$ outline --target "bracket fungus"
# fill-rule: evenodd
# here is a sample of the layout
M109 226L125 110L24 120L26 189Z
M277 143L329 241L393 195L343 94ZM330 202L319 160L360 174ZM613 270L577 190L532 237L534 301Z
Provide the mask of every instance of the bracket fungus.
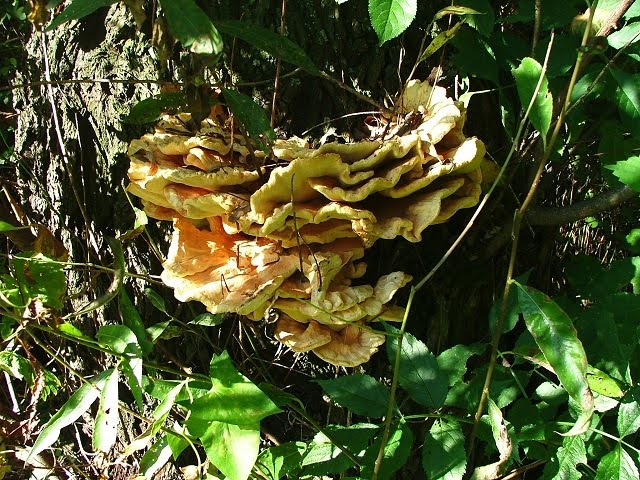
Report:
M232 135L230 121L218 113L204 120L197 131L189 131L190 115L165 116L156 126L154 132L130 143L129 192L141 198L148 216L173 222L173 235L162 277L180 301L199 300L211 313L234 312L258 321L274 310L279 313L275 337L295 352L312 352L333 365L354 366L366 362L386 338L371 326L376 320L400 321L405 310L391 303L396 292L411 281L411 276L397 271L381 277L374 286L361 283L366 270L365 251L380 239L392 239L400 235L410 242L420 242L427 226L444 222L460 209L475 206L480 199L485 148L479 138L466 138L462 132L466 116L463 106L447 97L444 88L412 80L396 103L394 118L380 120L366 140L347 144L327 143L315 148L299 138L276 140L269 155L251 147L243 135Z

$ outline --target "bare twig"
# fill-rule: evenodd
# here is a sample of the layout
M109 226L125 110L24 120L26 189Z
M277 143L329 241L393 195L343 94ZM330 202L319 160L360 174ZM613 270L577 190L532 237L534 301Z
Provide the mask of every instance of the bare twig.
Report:
M631 7L635 0L621 0L620 2L611 14L607 20L601 27L597 33L597 36L607 36L616 28L619 21L627 11Z
M271 128L274 128L276 119L276 106L278 90L280 78L281 65L282 61L281 58L278 58L276 64L276 71L273 90L272 107L271 111L270 124ZM280 34L284 36L286 13L286 0L282 0L281 10L280 27Z

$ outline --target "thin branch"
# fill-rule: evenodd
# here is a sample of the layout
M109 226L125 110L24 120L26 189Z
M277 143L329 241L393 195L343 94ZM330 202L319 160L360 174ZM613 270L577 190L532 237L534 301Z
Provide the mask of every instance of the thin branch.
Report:
M276 120L276 112L277 114L276 105L279 85L280 81L280 77L281 65L282 61L281 58L278 58L276 64L276 72L274 82L272 104L270 123L271 128L274 128ZM281 14L280 23L280 35L284 35L285 28L286 12L286 0L282 0Z
M597 33L597 36L607 36L616 28L619 21L627 11L631 7L635 0L622 0L614 10L611 14L607 20L601 27Z
M388 112L388 109L371 98L359 92L353 88L338 80L326 73L321 71L320 76L326 80L337 85L339 87L355 96L359 99L376 107L382 112Z
M134 79L130 80L116 79L70 79L68 80L53 80L39 81L12 85L5 87L0 87L0 92L26 88L30 88L42 86L51 86L75 84L94 84L98 83L115 84L156 84L163 85L167 84L176 85L186 85L181 82L171 82L158 80L144 79Z

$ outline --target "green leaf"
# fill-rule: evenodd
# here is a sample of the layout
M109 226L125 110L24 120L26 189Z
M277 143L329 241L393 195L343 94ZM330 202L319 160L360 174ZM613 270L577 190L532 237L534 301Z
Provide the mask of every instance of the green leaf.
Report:
M256 463L256 467L266 478L273 479L280 479L296 471L300 467L307 445L302 442L288 442L277 446L269 448L261 452Z
M98 411L95 420L95 426L92 441L93 451L108 452L115 444L117 437L117 427L119 422L118 407L118 369L113 369L111 373L106 379L100 395L100 399Z
M413 435L410 429L402 419L400 422L392 427L388 440L384 448L384 454L382 464L377 477L382 480L394 478L393 474L406 464L413 445ZM382 436L381 433L367 450L363 458L363 465L361 469L361 476L364 478L372 478L373 470L382 442Z
M619 161L612 165L611 164L604 167L612 171L613 173L620 181L634 190L640 192L640 157L636 156L632 156L625 160Z
M132 124L141 124L155 122L161 118L162 114L168 111L178 111L184 109L189 104L185 92L170 92L159 94L153 97L144 99L132 106L128 114L121 121ZM144 220L145 217L141 217L139 213L144 211L134 208L136 215L136 223L133 228L148 224Z
M516 84L522 107L525 113L531 104L529 119L534 127L540 132L546 145L546 137L550 127L553 107L553 100L550 92L548 88L548 83L546 78L543 74L542 66L533 58L527 57L521 61L520 66L512 71ZM536 88L542 76L542 80L539 88L536 92Z
M609 71L619 86L616 93L617 104L624 124L636 135L640 132L640 90L637 79L637 75L625 72L616 68L610 68Z
M623 449L621 444L617 443L613 451L610 452L601 459L598 465L595 480L636 480L640 477L640 473L632 457Z
M429 480L461 480L465 474L467 461L464 443L464 435L461 426L456 420L440 418L436 420L425 437L422 453L422 462L424 470Z
M224 319L224 314L218 314L205 313L198 315L192 320L187 323L202 326L217 326L223 323Z
M79 338L93 342L95 342L95 340L89 336L85 334L75 326L67 322L63 322L56 327L59 331L65 334L70 336Z
M33 445L25 462L27 463L41 452L55 443L59 436L61 429L73 423L85 413L100 395L100 391L103 387L107 378L113 373L113 369L109 369L95 377L88 383L83 384L51 418L44 427Z
M123 325L105 325L100 328L96 334L96 337L99 343L118 354L122 354L126 353L139 356L141 352L136 335L134 333L131 329Z
M541 480L554 480L558 479L567 480L577 480L582 478L582 474L577 470L576 466L581 463L586 465L587 461L586 450L583 434L582 435L568 436L564 438L563 443L556 453L545 466Z
M356 414L368 417L378 418L385 415L390 394L388 388L370 376L361 374L355 374L328 380L318 380L317 382L331 399L341 406L350 410Z
M474 480L492 480L501 476L510 458L513 451L513 444L508 432L507 425L499 408L491 398L488 398L488 419L492 432L495 443L499 453L499 460L491 464L482 466L475 469L471 479Z
M265 136L269 140L275 140L275 133L270 126L270 122L263 108L258 105L252 98L237 91L237 90L222 88L223 94L228 106L232 112L234 116L244 127L253 140L266 152L268 151L262 141L261 136Z
M457 5L451 5L443 8L436 13L433 19L434 22L448 15L456 15L460 16L467 15L477 15L481 13L471 8L463 6Z
M627 44L637 43L640 39L640 22L633 22L610 34L607 38L608 45L616 49L624 48Z
M33 385L34 378L32 365L27 359L9 350L0 351L0 369L18 380L25 381L29 386Z
M478 31L483 36L488 37L491 35L495 22L495 17L494 12L488 0L460 0L458 3L461 7L471 11L467 11L464 15L465 22Z
M613 378L604 372L589 365L587 375L587 380L590 388L593 392L612 398L621 398L624 394L621 382Z
M578 435L588 430L594 410L594 400L586 379L587 369L588 364L585 352L570 318L562 309L548 297L533 288L524 286L515 281L518 291L518 299L528 329L569 395L580 405L582 411L574 426L566 435Z
M489 80L499 86L499 70L494 51L482 37L474 30L470 28L461 28L457 35L451 41L457 51L452 57L452 63L464 74Z
M121 289L118 298L119 306L119 310L124 326L128 327L133 332L142 351L145 356L151 353L153 349L153 345L145 328L139 313L131 301L125 290Z
M182 45L193 53L213 56L216 57L222 52L223 44L221 36L209 18L202 9L198 6L194 0L159 0L170 30L182 44Z
M459 22L449 29L439 33L436 37L432 39L430 43L425 49L422 53L419 58L418 63L420 63L427 59L450 41L457 33L464 23L465 22Z
M160 404L155 408L153 413L154 423L152 424L151 433L152 435L157 433L163 425L167 418L180 393L188 382L187 381L183 381L170 390L167 395L163 397Z
M258 456L260 441L259 423L240 425L218 422L212 422L203 434L198 435L205 450L208 459L230 480L247 480Z
M150 288L145 288L144 292L147 297L155 308L168 315L165 302L163 298L156 292Z
M414 20L417 12L417 0L369 0L369 12L371 23L378 37L380 45L391 39L395 38L404 32Z
M0 221L0 232L6 232L19 230L31 228L28 226L21 226L17 227L3 221Z
M418 340L411 334L405 332L402 346L401 359L399 373L399 383L409 394L413 400L422 405L428 407L437 408L443 405L447 395L449 385L447 376L442 372L435 357L424 343ZM394 365L397 348L397 340L393 339L387 342L387 347L390 363ZM392 332L397 333L397 329L388 325L387 329Z
M436 359L439 367L443 375L447 377L449 386L454 385L457 381L462 381L466 371L466 363L471 356L481 354L486 348L486 344L473 344L469 346L463 345L457 345L441 353Z
M208 422L212 421L232 423L239 425L257 423L263 418L280 412L280 410L267 395L248 379L239 373L234 367L227 353L223 353L217 356L213 356L210 367L212 386L207 394L196 399L191 405L191 420Z
M640 387L635 386L630 390L628 391L621 401L619 408L617 422L617 426L620 437L624 437L636 433L640 427Z
M104 7L114 4L118 0L74 0L69 4L63 10L51 23L45 30L49 31L71 20L80 19L92 13L98 9Z
M214 24L220 32L235 37L239 38L251 44L256 48L284 61L301 67L309 73L316 75L320 73L315 65L300 46L295 43L288 38L256 25L244 21L228 20L215 20Z
M141 475L145 478L157 478L153 475L159 470L171 459L172 451L168 442L167 434L163 434L158 440L143 456L140 460L139 470Z
M63 306L63 299L67 288L66 277L63 267L59 262L56 262L42 254L20 254L15 256L12 260L11 265L18 283L22 288L26 289L30 297L41 299L44 304L55 309L61 309Z

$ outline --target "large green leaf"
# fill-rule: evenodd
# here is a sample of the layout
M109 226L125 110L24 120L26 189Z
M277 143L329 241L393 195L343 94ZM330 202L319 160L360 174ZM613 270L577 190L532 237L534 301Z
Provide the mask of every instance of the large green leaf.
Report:
M267 449L261 452L256 463L256 467L266 478L273 479L280 479L300 468L304 453L307 447L306 443L300 442L287 442Z
M515 281L518 291L518 300L528 329L569 395L580 405L581 413L574 426L566 435L578 435L588 430L594 410L594 400L586 378L588 364L585 352L570 318L559 306L548 297L533 288L524 286Z
M622 48L628 44L640 41L640 22L633 22L614 32L607 37L608 45L616 49Z
M237 120L242 124L252 138L261 149L268 151L261 136L265 136L267 140L271 140L275 139L275 133L270 126L270 122L263 108L259 105L250 97L241 93L238 90L222 88L223 94L228 106Z
M640 157L636 156L632 156L625 160L619 161L612 165L604 166L613 172L613 173L620 181L634 190L640 192Z
M25 381L27 385L32 386L34 381L34 374L32 365L27 359L9 350L0 351L0 369L18 380Z
M385 415L390 394L388 388L370 376L361 374L355 374L353 375L345 376L334 379L317 381L328 396L339 405L350 410L354 413L363 416L377 418Z
M55 309L61 309L63 306L63 300L67 286L65 273L61 264L52 260L41 253L31 255L26 253L17 255L12 259L11 265L16 279L18 283L30 298L38 298L46 305Z
M239 38L249 43L255 47L287 62L301 67L311 74L320 75L317 68L301 47L288 38L261 27L244 21L230 20L215 20L214 24L220 32L235 37Z
M51 23L45 30L51 30L71 20L80 19L92 13L98 9L115 3L119 0L73 0L70 4L65 7L62 11Z
M426 407L437 408L443 405L447 395L449 384L448 377L442 372L435 356L431 353L426 345L409 333L405 333L402 343L401 359L399 373L399 383L409 394L414 401ZM397 348L397 339L392 339L387 342L387 347L390 363L394 365ZM389 331L397 333L398 329L388 326Z
M222 52L223 44L221 36L209 18L202 9L198 6L194 0L160 0L160 4L162 8L170 30L182 44L186 48L192 52L198 54L217 56Z
M118 370L114 369L106 379L100 395L100 399L98 411L96 415L94 433L92 439L92 445L95 452L109 452L117 440L117 429L119 420L118 407Z
M437 419L425 437L422 453L422 462L424 470L429 480L461 480L465 474L467 460L465 451L464 440L464 435L461 426L456 420L442 419Z
M203 434L198 435L205 450L208 459L230 480L246 480L251 472L259 453L260 437L259 423L240 425L221 422L212 422Z
M616 93L616 98L619 111L623 121L623 124L629 128L631 132L637 135L640 133L640 87L638 84L637 74L630 73L614 68L608 69L619 87Z
M453 385L459 381L462 381L466 372L466 363L471 356L482 353L486 348L486 344L473 344L469 346L463 345L457 345L441 353L436 359L439 367L443 375L447 377L449 386Z
M369 0L369 12L371 23L378 37L380 45L391 39L395 38L406 30L415 18L417 10L417 0Z
M613 450L603 457L598 464L595 480L637 480L640 476L638 469L632 457L623 449L621 444L617 443Z
M620 437L624 437L636 433L640 427L640 387L635 386L631 389L630 389L622 399L619 408L617 422L617 426Z
M413 445L413 435L405 421L401 420L399 423L393 426L386 444L385 445L382 463L377 477L382 480L394 478L393 474L406 464ZM382 441L381 433L367 450L363 458L363 465L361 469L361 476L365 478L371 478L376 459L380 449Z
M546 137L551 124L551 120L553 107L553 100L548 87L548 83L546 78L543 74L542 66L533 58L527 57L521 61L520 66L512 71L516 84L522 108L526 112L533 99L529 115L529 119L534 127L540 132L543 140L546 145ZM541 77L540 87L536 90Z
M559 479L566 480L577 480L583 477L576 467L579 463L586 464L587 460L585 442L582 434L575 436L569 436L564 438L563 443L556 453L545 466L541 480L555 480Z
M191 414L190 420L208 422L212 421L229 423L240 425L257 423L263 418L281 411L262 390L235 369L227 353L223 353L213 357L210 367L212 386L208 393L196 399L190 406Z
M49 420L40 433L29 453L29 455L25 461L28 462L41 452L55 443L59 436L61 429L73 423L84 414L100 395L100 392L104 385L107 378L113 373L114 369L109 369L95 377L88 383L83 384Z
M159 470L171 459L172 451L168 442L168 435L164 433L149 449L140 460L139 471L145 478L155 478L154 474Z

